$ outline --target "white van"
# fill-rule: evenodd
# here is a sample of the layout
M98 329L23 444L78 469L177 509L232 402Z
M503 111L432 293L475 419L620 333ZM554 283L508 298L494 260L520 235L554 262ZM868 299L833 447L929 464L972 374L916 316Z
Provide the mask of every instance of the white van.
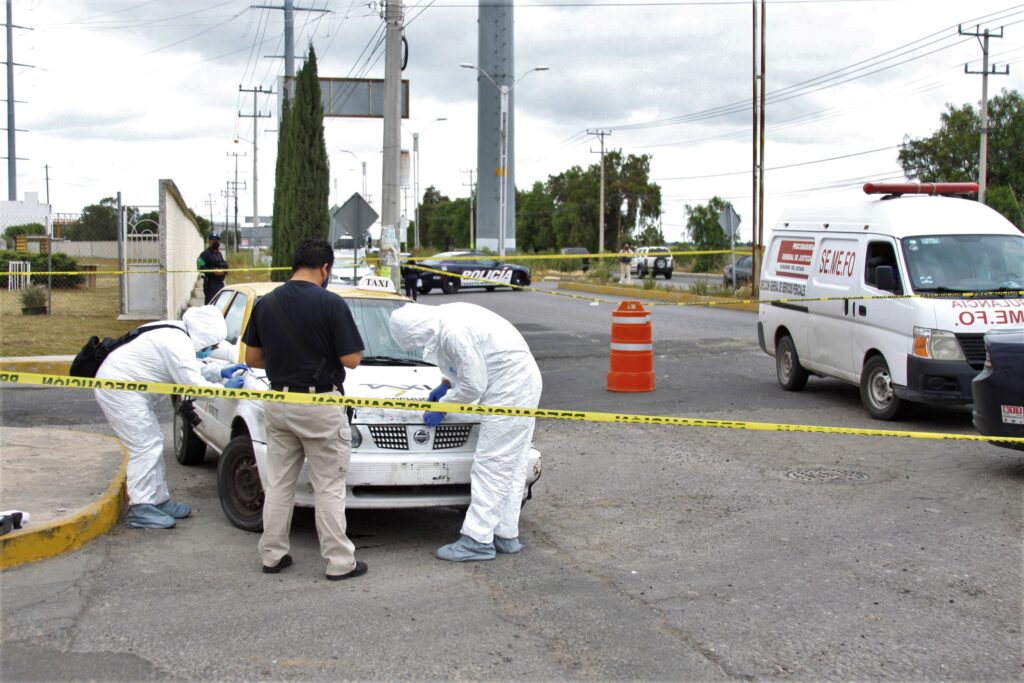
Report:
M837 378L859 386L864 407L875 419L892 420L903 415L911 402L964 404L972 402L971 383L985 363L984 333L992 329L1024 327L1024 234L997 212L975 201L954 196L921 196L978 191L971 183L913 184L864 186L868 194L885 194L883 198L848 206L786 211L770 236L761 269L758 338L762 350L775 357L778 380L785 390L800 391L810 375ZM895 295L914 295L907 298L875 298Z

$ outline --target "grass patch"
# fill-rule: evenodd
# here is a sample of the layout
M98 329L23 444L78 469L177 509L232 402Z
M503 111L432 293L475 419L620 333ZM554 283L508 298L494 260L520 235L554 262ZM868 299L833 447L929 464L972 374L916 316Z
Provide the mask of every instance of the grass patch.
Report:
M0 291L0 356L75 355L91 335L117 337L147 321L117 319L119 307L119 276L101 275L96 277L96 287L82 286L70 289L54 289L52 295L52 316L22 316L19 291ZM86 263L96 263L101 271L117 269L116 259L88 259Z

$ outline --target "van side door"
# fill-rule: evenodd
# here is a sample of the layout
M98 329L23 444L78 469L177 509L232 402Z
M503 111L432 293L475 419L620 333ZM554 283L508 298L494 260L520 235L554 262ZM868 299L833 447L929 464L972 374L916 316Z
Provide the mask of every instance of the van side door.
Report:
M864 263L859 276L867 299L856 301L856 306L851 312L856 318L855 339L857 373L859 378L865 354L872 349L880 351L885 359L894 383L906 386L906 358L912 349L913 329L916 308L920 304L912 299L869 297L887 297L904 294L906 290L906 266L899 261L899 250L893 238L878 236L867 240ZM878 285L877 270L879 266L891 266L897 286L895 291L882 290Z
M854 329L855 319L851 313L857 301L850 299L859 293L860 265L863 261L862 242L858 236L837 234L823 237L812 266L808 287L808 297L824 297L828 300L807 302L810 314L809 357L810 364L830 375L849 381L856 381L858 367L854 362Z

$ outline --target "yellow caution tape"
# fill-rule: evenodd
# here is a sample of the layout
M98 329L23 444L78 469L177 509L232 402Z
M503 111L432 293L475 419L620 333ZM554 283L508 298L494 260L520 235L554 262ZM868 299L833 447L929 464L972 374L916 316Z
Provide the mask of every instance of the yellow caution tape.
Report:
M0 372L0 383L66 388L113 390L176 396L268 401L298 404L351 406L355 407L460 413L625 424L641 424L688 427L700 427L778 432L795 432L848 435L897 437L919 439L1011 443L1024 444L1024 438L891 430L851 428L668 416L624 414L588 411L447 403L388 398L374 398L265 391L105 379L84 378L33 373Z

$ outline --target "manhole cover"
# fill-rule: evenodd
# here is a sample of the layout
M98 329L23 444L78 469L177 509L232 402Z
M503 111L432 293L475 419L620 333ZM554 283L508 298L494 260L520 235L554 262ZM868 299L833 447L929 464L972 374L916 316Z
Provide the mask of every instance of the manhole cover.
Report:
M822 468L805 468L793 470L787 473L787 477L797 481L812 482L866 481L870 476L866 473L850 470L824 467Z

